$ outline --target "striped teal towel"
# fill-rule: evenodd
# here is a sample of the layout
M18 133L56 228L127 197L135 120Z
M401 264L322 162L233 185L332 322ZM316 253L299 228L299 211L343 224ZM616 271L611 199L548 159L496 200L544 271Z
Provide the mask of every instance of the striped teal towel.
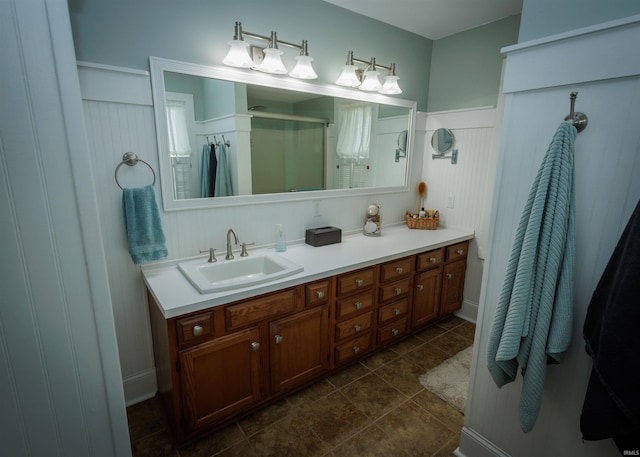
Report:
M153 186L149 185L141 188L124 188L123 193L123 203L125 226L129 252L135 264L143 263L162 259L167 257L168 253L166 246Z
M519 365L524 376L519 407L519 419L522 430L527 433L533 429L541 405L547 362L559 363L570 342L573 301L573 281L575 226L574 163L574 142L577 131L570 122L563 122L555 134L538 172L523 211L512 248L502 290L495 314L487 349L488 369L498 387L514 381Z

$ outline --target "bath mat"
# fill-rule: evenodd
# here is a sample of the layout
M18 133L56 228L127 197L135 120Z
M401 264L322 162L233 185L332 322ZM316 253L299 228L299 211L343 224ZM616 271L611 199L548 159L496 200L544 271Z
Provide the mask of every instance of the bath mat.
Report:
M432 392L448 403L455 409L464 413L469 382L472 353L472 345L443 362L439 365L420 376L419 381L426 389Z

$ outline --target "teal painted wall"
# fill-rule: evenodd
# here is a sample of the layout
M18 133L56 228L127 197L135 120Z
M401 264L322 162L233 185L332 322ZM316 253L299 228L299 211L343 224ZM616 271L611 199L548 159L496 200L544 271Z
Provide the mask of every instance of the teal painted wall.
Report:
M522 21L518 41L520 43L612 20L634 15L640 14L640 1L636 0L531 0L523 0Z
M496 105L498 96L503 57L499 50L503 47L517 43L520 20L520 16L516 15L498 21L434 41L432 55L430 81L428 96L428 112Z
M319 0L237 0L227 1L205 0L68 0L77 60L138 69L149 69L149 55L207 65L219 65L227 51L227 42L232 38L235 21L241 21L245 30L267 36L274 29L281 40L298 43L305 39L309 41L309 53L315 59L314 66L319 76L317 84L333 84L346 60L347 51L353 50L356 57L367 60L374 55L383 66L395 62L403 93L398 97L417 101L419 110L426 110L431 59L432 41ZM290 48L283 48L285 58L292 62L297 52Z

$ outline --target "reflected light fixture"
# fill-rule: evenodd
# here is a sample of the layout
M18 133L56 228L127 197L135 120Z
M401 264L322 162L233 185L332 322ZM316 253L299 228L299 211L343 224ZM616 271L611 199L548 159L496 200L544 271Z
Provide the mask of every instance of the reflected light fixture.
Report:
M308 45L306 40L303 40L301 45L279 40L275 31L272 31L270 37L268 37L242 30L242 26L240 22L235 22L235 33L233 39L229 43L230 48L222 63L229 66L244 68L252 68L266 73L275 74L284 74L288 73L292 77L302 79L316 79L317 75L314 70L311 63L313 60L308 53ZM269 44L263 49L264 55L264 59L258 65L252 58L249 53L249 46L244 40L245 36L255 39L265 41ZM279 45L295 48L300 51L300 55L296 57L296 64L293 70L289 73L282 60L283 51L279 50Z
M374 56L370 61L366 61L353 57L353 52L349 50L346 63L342 68L342 71L335 83L342 86L359 88L360 90L372 92L376 91L380 93L390 95L403 93L398 84L399 77L395 73L395 64L393 63L389 66L377 64ZM384 83L380 83L378 67L388 71L388 75L384 77ZM357 63L365 66L365 70L361 70L354 64Z

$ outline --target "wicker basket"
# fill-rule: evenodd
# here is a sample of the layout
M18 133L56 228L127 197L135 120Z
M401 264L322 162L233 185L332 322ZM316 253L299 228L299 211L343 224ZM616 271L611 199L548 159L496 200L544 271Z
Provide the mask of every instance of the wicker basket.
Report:
M438 226L439 218L439 212L435 211L433 218L413 218L414 215L408 211L406 213L406 220L407 226L411 229L432 230L436 230Z

